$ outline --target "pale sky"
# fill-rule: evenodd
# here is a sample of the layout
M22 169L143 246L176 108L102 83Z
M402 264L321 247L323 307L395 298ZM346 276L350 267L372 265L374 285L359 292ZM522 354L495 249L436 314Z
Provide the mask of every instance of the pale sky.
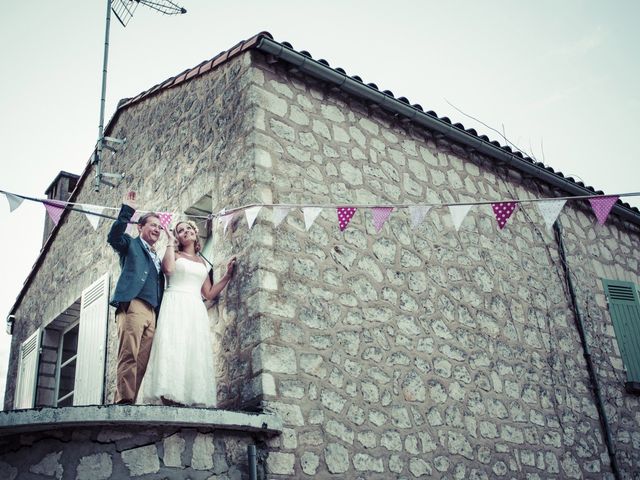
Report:
M451 104L505 134L513 143L545 163L609 194L640 191L638 180L640 98L639 91L640 2L634 0L602 1L557 0L513 1L398 0L386 3L366 1L247 1L183 0L187 15L166 17L141 5L125 30L114 18L112 22L106 121L113 115L118 99L131 97L261 31L268 30L277 41L289 41L297 51L306 50L353 75L421 105L503 143L499 136L459 113ZM0 189L41 198L46 188L61 169L78 174L83 170L97 140L106 1L87 0L4 2L0 19L0 154L3 168ZM26 202L12 214L0 195L0 251L5 252L4 271L0 279L0 319L3 323L40 250L45 212L42 205ZM10 336L0 330L0 399L3 393ZM640 207L640 197L625 200Z

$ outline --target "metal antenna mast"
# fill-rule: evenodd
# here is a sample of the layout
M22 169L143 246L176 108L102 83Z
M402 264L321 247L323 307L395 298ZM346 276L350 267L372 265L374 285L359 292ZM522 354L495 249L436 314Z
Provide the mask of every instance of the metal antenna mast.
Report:
M109 48L109 41L111 17L111 11L125 28L137 8L138 4L142 4L154 10L167 15L185 14L188 11L169 0L107 0L105 35L101 95L99 127L99 133L98 140L92 162L95 166L96 174L94 184L95 190L98 191L101 182L113 187L116 186L104 178L115 178L120 179L124 178L124 174L110 173L102 172L101 167L102 154L105 147L115 152L117 150L109 144L121 145L126 143L126 139L120 139L104 136L104 117L107 77L107 71Z

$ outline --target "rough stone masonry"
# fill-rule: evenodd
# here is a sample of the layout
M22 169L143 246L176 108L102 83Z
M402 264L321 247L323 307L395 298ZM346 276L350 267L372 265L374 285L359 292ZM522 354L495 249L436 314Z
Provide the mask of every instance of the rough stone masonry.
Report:
M214 228L215 264L220 267L232 252L240 257L237 277L212 311L220 402L226 408L264 409L280 415L285 425L283 434L262 445L266 478L433 478L472 479L613 478L563 274L556 241L534 206L523 203L503 230L498 230L490 208L474 207L456 232L447 208L431 208L423 224L412 230L406 209L397 209L377 234L368 209L359 209L345 232L338 231L335 209L326 208L307 232L300 209L293 209L277 229L271 223L271 210L264 207L251 230L240 214L225 233ZM204 195L212 194L212 211L254 203L371 205L466 202L562 196L562 192L368 104L255 52L247 52L205 75L158 94L120 113L110 134L131 139L127 149L113 159L112 171L125 171L142 204L152 209L185 211ZM612 217L604 227L596 227L592 212L580 202L568 202L561 215L568 261L603 397L618 461L626 479L640 472L640 406L637 397L624 392L624 370L599 279L606 278L640 282L636 253L640 245L639 227ZM18 312L11 365L16 366L16 347L42 319L50 320L75 301L84 287L107 270L117 276L117 259L104 247L105 222L95 234L81 217L69 215ZM80 203L118 205L122 191L95 193L87 183L77 199ZM108 402L113 390L115 334L111 321L106 388ZM143 456L166 463L181 442L176 442ZM82 468L109 469L106 457L87 453ZM39 468L56 476L57 460L50 456ZM119 452L113 468L137 463ZM195 435L183 438L186 445L195 445Z

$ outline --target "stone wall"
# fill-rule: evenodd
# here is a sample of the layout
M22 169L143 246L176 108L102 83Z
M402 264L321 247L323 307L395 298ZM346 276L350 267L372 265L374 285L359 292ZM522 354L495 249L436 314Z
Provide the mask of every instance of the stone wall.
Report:
M338 231L335 212L327 208L306 232L301 212L294 209L277 229L272 226L269 209L263 209L251 231L241 214L225 234L215 229L215 265L222 265L231 253L239 255L238 275L213 311L220 405L230 408L262 408L282 416L286 428L281 436L268 441L267 478L493 478L612 478L609 461L553 234L545 230L535 206L524 204L501 232L488 208L474 208L456 233L446 209L433 208L422 225L412 231L405 209L395 212L377 235L368 212L360 209L344 234ZM122 189L94 193L88 183L77 201L116 206L127 189L137 190L142 208L185 210L206 193L213 193L212 211L254 203L370 204L483 201L563 195L503 166L287 69L255 52L247 53L215 71L125 110L109 135L129 138L127 149L105 162L105 170L127 172ZM630 259L640 244L638 228L614 219L600 229L586 207L570 201L561 215L570 268L577 284L578 306L586 320L588 335L624 479L640 469L640 418L637 398L624 393L622 366L599 280L600 276L638 281L638 262ZM56 316L79 297L81 290L107 270L117 279L117 257L105 244L107 222L94 233L81 215L69 215L18 311L6 398L11 409L18 346L37 325ZM116 338L110 321L106 402L112 399Z
M445 208L432 208L424 224L412 231L405 209L395 212L379 234L375 233L369 212L360 209L344 234L338 231L335 209L326 208L308 232L300 211L294 209L276 230L265 209L250 232L242 221L229 239L256 243L251 257L259 260L257 290L244 300L259 319L251 361L255 387L262 388L263 407L284 417L285 433L271 442L267 470L275 478L417 478L612 478L610 464L561 266L557 244L533 204L524 204L501 232L488 206L473 209L457 233ZM254 76L251 94L256 100L255 147L256 181L272 190L274 203L353 204L489 201L562 195L495 162L446 141L279 65L256 58L262 73ZM597 374L605 389L605 401L624 478L640 470L640 420L637 398L624 393L621 364L598 276L638 280L638 263L625 261L639 245L638 227L612 220L606 228L597 228L594 216L578 202L569 202L562 215L570 267L578 283L580 308L588 312L589 341L597 350Z
M640 247L638 228L611 218L604 227L594 227L591 213L586 208L574 212L565 219L568 256L567 262L573 274L579 310L585 326L589 350L596 367L596 372L605 404L605 410L610 425L619 463L625 472L635 472L635 479L640 471L640 396L626 393L622 386L627 380L602 286L601 279L612 279L632 282L636 285L640 284L638 261L633 255Z
M60 429L0 437L0 478L7 480L27 478L41 478L91 480L135 478L146 479L236 480L249 479L247 449L248 445L255 444L256 440L248 433L206 429L188 429L153 427L133 429L129 426L115 426L75 429Z

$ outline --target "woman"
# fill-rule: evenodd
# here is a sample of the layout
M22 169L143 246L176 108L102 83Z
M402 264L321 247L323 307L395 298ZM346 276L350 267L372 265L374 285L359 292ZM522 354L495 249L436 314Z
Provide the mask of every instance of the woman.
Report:
M167 285L158 317L157 327L151 351L149 363L143 383L142 404L184 405L213 408L216 404L216 390L214 364L208 315L202 298L210 300L216 297L226 286L231 278L235 265L235 256L230 260L225 274L218 283L212 283L208 274L209 268L199 253L201 247L195 222L187 221L178 223L174 228L175 236L167 227L168 245L162 261L162 269L167 279Z

